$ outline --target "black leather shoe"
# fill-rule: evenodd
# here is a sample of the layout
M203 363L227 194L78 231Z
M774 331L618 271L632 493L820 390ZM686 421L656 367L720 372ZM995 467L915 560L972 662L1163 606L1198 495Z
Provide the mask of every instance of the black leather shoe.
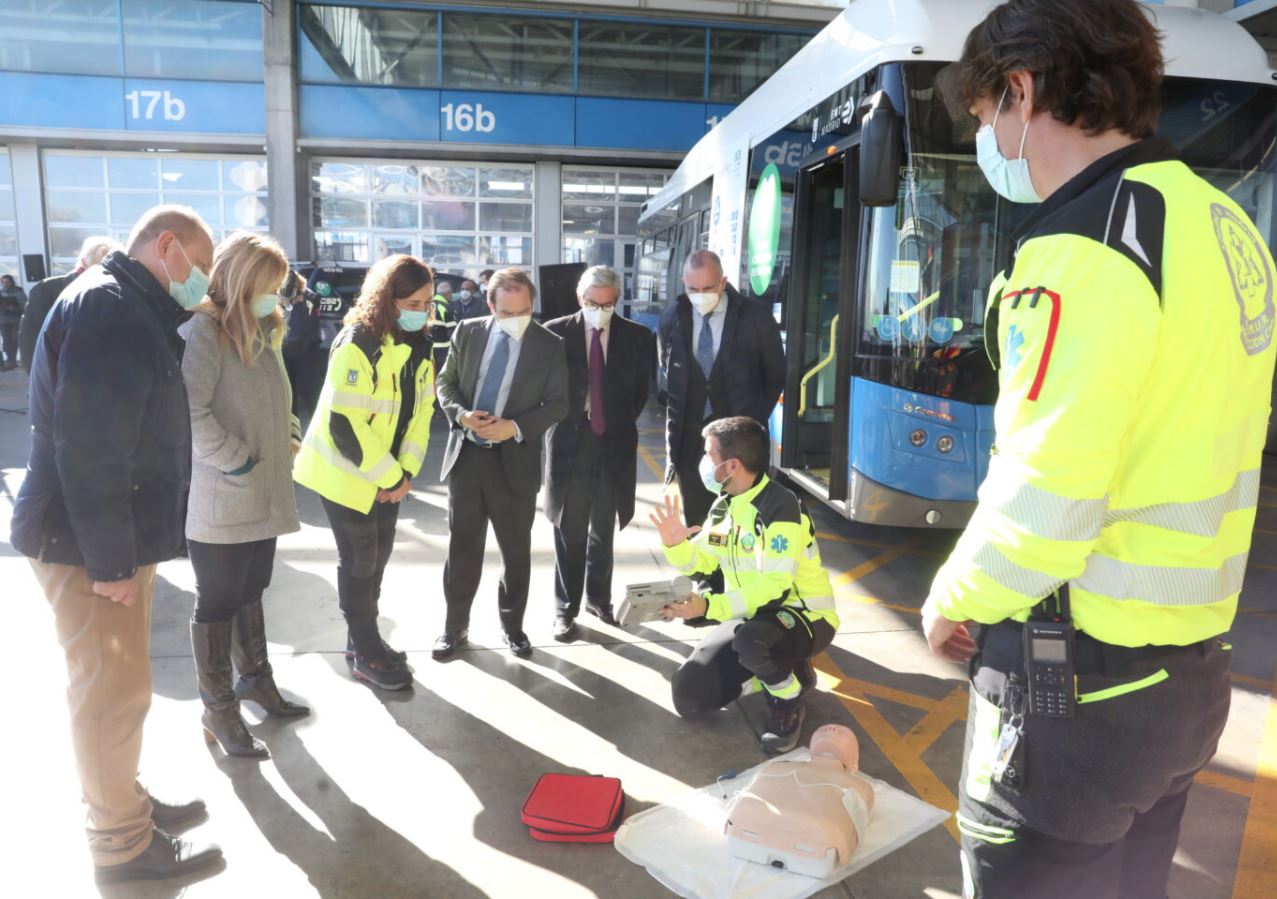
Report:
M468 638L468 628L454 633L445 632L436 640L432 649L432 657L436 660L443 661L451 658L462 644L466 643Z
M614 627L619 625L613 614L610 604L606 606L598 603L587 600L585 604L586 611L598 618L604 623Z
M107 884L131 881L151 881L182 877L214 863L223 857L221 849L214 844L194 844L169 835L158 829L153 832L150 845L137 857L123 864L96 867L95 877L97 884Z
M198 798L186 803L166 803L148 792L152 807L151 818L157 828L171 834L185 825L190 824L206 816L207 810L204 801Z
M532 653L532 646L526 634L521 631L503 631L503 637L511 653L515 656L521 658L528 658Z
M553 636L556 641L561 642L570 642L575 639L576 633L576 628L573 618L561 615L556 617L553 629Z

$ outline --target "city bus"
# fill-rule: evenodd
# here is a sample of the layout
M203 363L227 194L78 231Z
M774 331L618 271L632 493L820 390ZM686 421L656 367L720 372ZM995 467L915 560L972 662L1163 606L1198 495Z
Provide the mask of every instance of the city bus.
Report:
M770 420L775 468L790 480L851 520L895 526L958 527L967 523L989 463L997 380L984 348L987 286L1010 258L1010 234L1033 208L1004 202L989 187L975 159L975 122L949 91L964 38L994 4L988 0L853 0L839 16L693 147L665 187L641 211L635 307L650 317L682 293L681 264L694 249L709 248L721 256L728 278L750 302L768 303L783 331L788 363L787 387ZM1147 11L1163 34L1167 77L1159 135L1173 141L1188 164L1239 202L1272 243L1277 87L1264 50L1241 26L1217 14L1189 8L1149 6Z

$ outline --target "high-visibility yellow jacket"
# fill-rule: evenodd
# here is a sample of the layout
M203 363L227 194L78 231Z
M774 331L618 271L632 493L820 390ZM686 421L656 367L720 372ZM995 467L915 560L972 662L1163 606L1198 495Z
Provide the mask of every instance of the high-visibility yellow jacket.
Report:
M1274 263L1263 237L1237 203L1176 160L1170 145L1145 140L1101 159L1050 197L1024 226L1011 271L994 281L986 317L986 341L999 371L995 448L975 515L932 585L930 599L945 618L989 623L1025 619L1033 606L1068 582L1075 627L1102 641L1125 646L1189 644L1227 631L1236 611L1254 523L1274 370Z
M807 610L809 620L825 619L837 630L838 621L830 578L821 563L814 526L795 495L763 474L754 488L734 497L724 494L716 500L702 529L689 540L664 549L667 560L683 575L711 578L721 571L723 590L707 593L708 618L720 621L751 618L763 606L775 604Z
M435 348L446 347L450 345L453 332L457 324L450 311L450 300L441 294L436 294L432 299L434 309L431 333Z
M394 489L405 478L418 475L427 450L434 395L434 376L430 341L424 334L389 336L380 343L363 324L346 327L334 340L325 383L317 407L294 464L294 480L333 502L366 513L372 509L378 489Z

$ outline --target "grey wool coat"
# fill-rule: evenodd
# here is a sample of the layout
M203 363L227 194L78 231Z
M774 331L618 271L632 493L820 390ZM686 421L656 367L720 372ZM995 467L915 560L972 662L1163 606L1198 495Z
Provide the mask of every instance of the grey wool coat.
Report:
M182 366L190 404L193 461L186 529L187 539L214 544L243 543L267 539L300 530L292 476L291 441L300 430L291 410L291 391L279 349L272 346L261 350L252 366L244 366L232 345L219 341L219 326L209 315L197 312L178 332L187 340ZM230 475L252 459L257 463L247 474Z

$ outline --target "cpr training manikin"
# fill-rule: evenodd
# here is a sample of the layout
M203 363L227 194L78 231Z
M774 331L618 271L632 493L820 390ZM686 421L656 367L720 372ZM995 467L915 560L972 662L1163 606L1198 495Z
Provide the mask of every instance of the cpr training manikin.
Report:
M859 747L854 732L842 725L824 725L811 735L809 762L778 759L762 766L730 806L725 830L732 855L742 859L817 878L826 878L850 859L868 825L874 797L872 785L858 773Z

